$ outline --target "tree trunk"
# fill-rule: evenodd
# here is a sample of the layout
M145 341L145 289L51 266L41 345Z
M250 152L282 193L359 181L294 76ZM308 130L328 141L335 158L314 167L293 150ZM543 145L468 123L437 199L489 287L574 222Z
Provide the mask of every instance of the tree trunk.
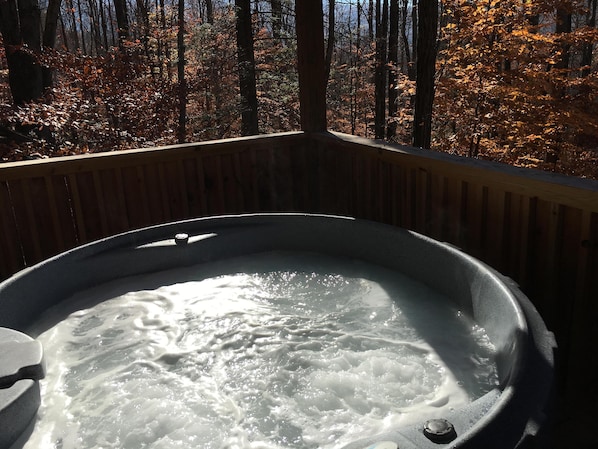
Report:
M141 39L144 49L144 53L148 60L151 58L149 49L150 29L150 21L149 17L150 11L149 5L147 4L145 0L136 0L137 13L138 21L140 22L141 32L142 32ZM184 16L183 18L183 25L184 23ZM180 23L180 16L179 21Z
M420 19L418 27L418 40L416 46L417 55L416 78L416 92L413 135L413 143L415 147L430 148L431 137L432 112L434 97L434 86L438 13L438 0L420 1L418 13Z
M270 0L271 12L271 17L272 35L275 40L280 40L282 36L282 5L281 0Z
M361 6L359 1L357 1L356 30L355 51L351 50L351 58L350 85L350 112L351 134L355 134L356 130L358 114L358 105L357 100L358 98L357 91L359 84L359 75L357 69L358 62L361 51Z
M384 139L386 127L386 113L387 71L386 61L387 55L388 14L388 0L384 0L381 7L380 0L376 0L376 59L374 83L375 83L375 118L374 131L376 139Z
M237 47L239 78L241 115L242 119L241 132L242 136L258 134L257 95L256 81L255 62L252 27L251 4L250 0L235 0L236 12Z
M100 16L102 31L102 37L103 47L107 52L110 46L108 40L108 34L106 18L104 1L103 0L99 0L99 4Z
M81 34L81 47L83 54L87 54L86 45L84 24L82 12L81 0L77 0L78 21L80 26Z
M58 23L58 19L60 14L61 0L49 0L48 5L43 36L43 46L49 48L54 48L56 41L56 35Z
M368 25L368 30L369 42L372 42L374 39L374 0L369 0L368 13L367 17Z
M581 73L583 77L587 77L591 73L591 69L593 60L593 46L594 46L592 42L588 42L583 44L582 53L582 57L581 61L582 71ZM596 23L598 0L589 0L588 10L588 14L586 22L586 25L591 28L596 28Z
M417 59L418 51L417 47L418 43L418 27L419 29L418 20L419 15L418 4L418 0L412 0L412 8L411 12L412 26L412 56L409 66L412 72L412 80L416 80L417 66Z
M114 28L115 21L112 12L112 7L111 9L108 3L106 7L108 15L108 23L110 27L110 33L111 41L113 46L117 44L117 34L115 31L115 26ZM107 0L108 2L109 4L109 0Z
M61 28L61 35L62 43L67 52L70 52L70 48L69 41L67 34L66 29L62 15L59 15L59 19Z
M55 46L59 15L60 15L61 0L49 0L48 5L43 36L42 44L44 48L53 49ZM49 88L53 86L53 70L48 67L42 68L43 80L43 88Z
M39 98L43 95L43 88L42 67L36 62L35 53L41 50L40 11L36 0L19 0L18 5L16 0L0 1L0 29L3 39L9 71L9 82L14 104L21 105Z
M179 100L178 140L179 143L184 143L186 140L186 116L187 92L185 74L185 46L184 42L185 26L184 11L185 5L184 0L178 0L178 28L177 39L178 61L177 68L178 66Z
M325 131L327 127L326 122L326 90L323 19L322 4L321 0L301 0L295 2L297 42L297 64L299 79L300 111L301 121L301 127L303 131Z
M329 80L332 60L332 55L334 50L335 30L335 0L328 0L328 8L329 12L328 17L328 34L326 50L325 57L325 68L326 72L325 76L327 81Z
M572 21L571 6L568 1L564 1L557 9L556 14L556 34L566 34L571 32L572 28ZM556 68L561 69L568 69L570 61L570 44L563 42L561 45L561 55L558 61L555 65Z
M212 0L206 0L205 4L206 6L207 23L212 24L214 23L214 13Z
M413 54L410 49L415 46L411 45L410 46L407 30L408 4L408 0L402 0L401 17L401 32L405 56L405 60L407 67L407 73L410 80L413 81L415 80L415 68L413 64Z
M90 47L90 52L93 52L93 48L95 48L95 54L99 55L103 47L101 39L100 28L101 19L100 18L100 9L98 5L95 0L88 0L88 16L90 20L90 35L93 39L91 40Z
M387 127L387 139L392 140L396 135L396 121L392 119L396 116L398 109L398 93L397 89L398 77L398 57L399 29L398 25L399 19L399 0L390 0L389 25L388 56L389 73L388 86L388 115L390 120Z
M80 48L80 43L78 35L77 26L77 20L75 16L75 8L72 0L66 0L67 11L69 12L70 23L72 32L71 34L74 40L74 49L76 50Z
M126 0L114 0L115 11L117 23L118 31L119 47L123 48L124 41L129 39L129 26Z

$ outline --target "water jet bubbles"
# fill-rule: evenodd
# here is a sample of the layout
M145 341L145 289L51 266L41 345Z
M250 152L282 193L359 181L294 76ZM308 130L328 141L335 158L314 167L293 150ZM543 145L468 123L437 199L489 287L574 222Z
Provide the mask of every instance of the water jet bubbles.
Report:
M483 329L472 329L472 322L451 331L449 343L444 326L429 326L428 321L468 320L445 302L409 279L374 266L360 265L313 256L295 257L276 253L222 262L212 273L205 267L194 268L196 277L174 273L158 274L164 285L152 290L137 278L130 293L119 294L65 319L39 337L46 350L48 369L39 421L26 449L34 449L51 434L66 441L81 441L77 449L97 447L98 442L118 448L165 447L304 449L341 447L362 436L386 431L400 423L422 420L432 409L435 414L464 404L494 387L496 380L491 348L484 345ZM147 285L155 285L156 274L147 278ZM424 300L412 300L422 293ZM426 306L418 311L418 302ZM60 421L60 429L51 423Z

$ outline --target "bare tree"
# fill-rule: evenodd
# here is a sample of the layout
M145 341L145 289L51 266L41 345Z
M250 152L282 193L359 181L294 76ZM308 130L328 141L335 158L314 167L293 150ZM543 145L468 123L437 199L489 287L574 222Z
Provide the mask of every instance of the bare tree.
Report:
M569 0L562 0L557 7L556 14L556 34L566 34L571 32L572 28L572 6ZM564 41L561 45L561 55L555 67L559 69L568 69L570 61L570 44Z
M417 71L418 50L417 47L419 41L418 40L419 23L418 19L419 15L418 4L418 0L412 0L411 14L412 46L412 57L409 66L412 72L412 80L415 80ZM428 0L422 0L425 2Z
M407 73L410 80L415 80L414 51L412 53L411 48L415 47L414 42L412 46L410 44L407 31L409 29L407 28L408 8L409 0L401 0L401 33L403 45L403 49L405 56L405 62L407 66Z
M87 52L86 47L85 32L83 16L83 10L81 2L81 0L77 0L77 2L78 20L81 32L81 48L84 54Z
M326 50L325 54L325 58L326 80L328 80L330 76L330 73L335 40L335 0L328 0L328 33Z
M178 64L179 102L178 138L178 143L184 143L186 139L186 117L187 91L185 75L185 46L184 42L185 30L185 23L184 12L185 5L184 0L178 0L178 29L177 38L178 60Z
M252 27L251 7L250 0L235 0L236 12L237 48L239 79L240 95L241 99L240 103L241 109L242 122L241 135L251 135L258 134L257 95L255 68L255 62Z
M416 78L416 90L413 132L413 143L415 147L430 148L431 140L432 113L435 87L434 83L436 58L438 14L438 0L426 0L419 3L418 15L421 19L418 23L418 40L416 46L417 55Z
M129 25L127 8L127 4L126 0L114 0L115 11L118 29L119 45L122 48L124 41L129 39Z
M42 42L43 47L52 49L55 47L58 21L60 14L61 0L49 0L47 10ZM53 73L52 69L48 67L43 69L43 88L52 87L53 83Z
M271 12L271 18L272 34L273 38L277 40L281 39L282 35L282 4L281 0L270 0Z
M382 6L380 0L376 0L376 56L374 81L375 87L375 139L382 139L385 137L386 123L386 103L387 81L387 46L388 24L388 0L383 0Z
M214 22L214 11L213 4L212 0L205 0L206 12L207 18L207 22L211 24Z
M77 20L75 16L75 8L72 0L66 0L66 7L70 21L71 36L74 41L74 50L80 49L80 44L78 35L77 26Z
M35 53L41 51L41 16L37 0L2 0L0 4L0 29L3 39L9 71L9 83L14 103L20 105L42 97L43 92L42 68L36 61Z
M367 21L368 23L368 35L371 43L374 39L374 0L369 0L368 7Z
M582 76L587 77L591 72L591 68L593 60L593 48L594 46L592 42L588 42L583 45L582 52L582 58L581 62L582 70ZM595 28L596 26L598 0L589 0L588 9L588 14L586 20L586 25L591 28Z
M390 139L394 138L396 134L396 122L392 118L397 114L398 108L398 94L397 90L398 78L398 64L399 30L399 0L390 0L389 23L388 54L388 64L389 68L388 85L388 114L390 119L387 128L387 138Z

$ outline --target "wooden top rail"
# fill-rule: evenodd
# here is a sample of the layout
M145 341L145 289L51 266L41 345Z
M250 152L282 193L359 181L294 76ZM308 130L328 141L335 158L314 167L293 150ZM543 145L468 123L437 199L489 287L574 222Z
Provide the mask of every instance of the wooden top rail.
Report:
M221 140L156 147L109 152L78 155L28 161L0 163L0 182L35 177L42 177L48 175L65 175L90 170L92 171L117 167L126 167L151 163L177 161L196 157L199 152L206 155L215 155L224 153L237 152L243 147L260 148L276 145L296 143L303 139L304 132L288 132L274 134L225 139Z
M338 133L329 132L311 135L315 140L327 144L331 143L355 151L376 151L376 157L389 162L442 174L447 177L458 179L475 184L499 188L504 191L540 199L593 212L598 212L598 181L580 178L526 168L516 167L501 163L470 158L379 141Z

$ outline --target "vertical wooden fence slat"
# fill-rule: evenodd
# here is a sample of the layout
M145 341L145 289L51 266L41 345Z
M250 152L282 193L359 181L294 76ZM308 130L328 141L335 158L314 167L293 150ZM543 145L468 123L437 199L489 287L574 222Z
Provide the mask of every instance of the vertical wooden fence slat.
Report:
M220 162L218 156L204 156L202 159L206 191L208 209L208 215L215 215L225 213L225 204L223 190L223 183L221 177Z
M367 219L373 219L373 191L372 186L373 170L373 157L369 155L365 155L362 161L363 178L362 179L364 192L362 198L363 203L362 206L363 213L363 217Z
M251 200L252 200L252 209L257 212L261 210L260 202L259 181L259 174L257 158L257 153L255 148L251 148L249 154L249 158L251 169L251 189L253 193Z
M506 202L505 192L499 189L493 188L488 190L487 203L486 238L486 254L485 261L500 271L504 271L505 266L504 261L504 234L506 222L505 215Z
M206 179L204 173L204 168L202 158L199 154L195 161L195 166L197 174L197 178L196 193L197 191L199 205L198 206L198 211L199 215L204 216L208 215L209 208L208 207L208 202L206 190Z
M30 226L30 233L29 238L37 239L39 241L35 244L36 256L36 261L40 261L59 252L56 242L51 236L53 233L51 230L53 224L52 215L46 181L43 177L35 177L29 179L23 186L24 198L27 208L28 219Z
M572 320L574 308L578 299L577 286L577 274L582 267L578 266L581 249L582 233L582 211L578 209L561 206L561 225L559 226L560 240L561 243L557 253L558 258L555 262L556 266L555 276L558 276L558 290L557 303L555 307L558 311L558 326L552 329L555 332L564 336L564 344L570 346L572 329L574 324Z
M351 161L351 170L353 182L352 181L351 195L353 199L352 204L352 214L356 217L364 217L365 214L364 209L364 205L365 201L363 197L364 195L363 182L364 178L363 169L363 155L356 152L352 154Z
M175 162L175 167L173 167L175 175L178 180L179 195L180 199L181 211L180 219L186 219L190 218L190 213L188 197L188 191L186 174L184 168L183 161L179 159Z
M20 270L26 266L25 261L20 242L21 242L10 196L10 187L8 182L4 181L0 183L0 275L2 279Z
M241 159L239 153L236 152L232 154L231 153L233 170L233 181L235 186L236 198L238 206L238 212L246 213L251 211L246 200L246 196L251 196L251 183L245 183L244 173L241 166Z
M534 226L534 250L532 262L533 266L531 274L534 291L533 296L537 298L536 305L549 325L553 328L559 316L558 305L558 275L555 263L561 243L559 206L551 202L537 199L535 209Z
M401 172L399 168L396 164L390 164L389 168L390 172L390 183L389 187L390 191L390 196L389 200L390 204L390 211L391 215L389 223L395 226L400 226L401 220L401 211L402 207L401 200Z
M320 178L319 182L320 200L320 208L319 213L329 209L329 213L335 214L339 213L338 208L339 190L338 192L339 167L335 164L336 159L335 149L323 147L319 149L320 155Z
M414 176L415 170L410 168L401 167L401 226L407 229L414 229L415 225L415 209L416 205L414 191L413 187L414 183Z
M148 200L148 207L152 224L157 223L162 223L167 221L167 213L168 205L166 199L166 193L162 189L162 183L163 181L160 176L159 167L157 164L144 164L143 168L145 183L144 187Z
M388 224L392 222L391 204L391 186L390 175L391 169L389 163L380 159L376 166L378 179L376 191L377 191L376 198L377 202L376 219L381 222Z
M50 197L51 202L50 207L55 212L58 219L58 228L56 232L61 234L64 245L64 250L73 248L79 244L77 226L73 209L72 198L68 184L68 179L62 175L53 175L48 178L49 187L48 191L54 193Z
M81 244L87 243L89 241L87 235L84 216L82 206L82 201L79 192L79 190L75 174L68 174L68 186L72 203L72 208L77 231L77 241Z
M143 226L148 226L154 224L151 218L151 214L150 210L149 199L147 189L147 181L145 178L145 171L142 165L135 167L136 173L137 185L140 190L138 197L142 203ZM127 191L125 191L125 196L127 195Z
M450 177L447 180L446 219L444 237L447 241L458 247L462 246L462 232L463 216L465 209L463 201L463 184L460 180Z
M173 218L171 200L169 196L169 192L170 188L168 182L168 178L165 172L164 162L159 162L157 165L157 181L156 186L158 190L158 194L161 201L162 220L167 221L171 221Z
M41 260L41 252L38 232L35 218L32 211L32 206L30 202L31 196L29 189L29 184L32 178L26 178L10 183L10 194L19 237L24 259L27 265L31 265Z
M165 202L169 211L169 220L180 220L186 218L185 208L186 210L182 184L184 181L178 169L178 165L176 161L168 161L160 164L162 177L162 187L166 195Z
M149 213L149 207L147 204L147 196L145 186L145 179L143 171L136 167L123 167L122 169L114 172L115 182L113 194L113 200L116 204L112 210L122 218L118 221L130 229L139 228L150 224Z
M114 197L113 201L115 201L117 205L114 210L117 211L113 221L118 222L121 226L118 232L123 232L129 230L133 227L130 220L130 214L126 200L126 189L124 177L122 172L124 167L116 167L113 169L115 182L114 189ZM135 205L135 210L139 206Z
M291 152L291 173L294 181L293 196L293 202L292 209L296 211L306 212L310 210L309 179L307 169L306 155L304 146L298 146ZM351 159L350 155L346 155L349 162Z
M427 170L423 169L417 169L415 172L416 200L415 230L423 234L429 234L431 210L431 200L430 190L431 177Z
M513 278L522 279L525 272L525 260L527 256L527 251L529 227L529 217L527 197L506 192L505 197L505 216L504 249L505 253L503 258L505 266L503 273Z
M446 193L445 178L437 173L432 173L430 176L430 180L429 184L430 188L429 199L430 197L427 216L427 226L428 235L434 238L441 240L445 239L444 232L447 211L446 210Z
M53 230L52 234L55 245L56 252L61 252L66 250L64 234L69 231L68 226L64 229L63 228L59 216L55 190L54 188L54 184L51 176L45 176L44 179L45 189L47 193L48 208L49 208L51 220L51 226ZM52 253L47 255L50 256L56 253Z
M99 211L99 215L102 235L105 236L109 235L111 231L108 226L108 213L105 201L106 190L111 187L114 183L107 183L105 188L101 180L100 172L97 169L92 172L93 177L93 181L96 194L96 205ZM109 172L112 173L112 170Z
M483 230L485 222L484 216L486 213L486 209L484 199L484 186L479 184L467 183L467 194L466 231L466 243L464 249L473 255L480 257L483 252Z
M222 190L224 199L226 213L238 213L240 209L237 199L236 190L236 185L233 165L231 156L228 154L221 154L218 159L220 164L220 174L219 176L222 180Z
M198 180L197 159L186 159L181 162L181 169L184 174L185 180L185 199L187 206L188 217L199 217L202 215L201 210L201 200L202 202L200 184Z
M295 182L292 176L292 166L291 147L278 147L271 150L271 163L270 168L274 182L273 187L273 195L275 199L275 203L276 211L292 211L291 205L294 204L294 194ZM331 180L336 179L336 172Z
M319 192L319 212L326 212L334 214L343 214L346 209L346 202L344 197L348 196L345 190L351 187L343 185L344 173L344 164L338 160L338 154L335 149L323 147L319 149L319 180L318 184Z
M517 260L513 260L512 276L525 288L529 278L530 253L531 220L530 214L531 200L529 197L522 195L518 195L519 214L519 218L516 229L518 230L519 238L517 241L518 249Z
M566 419L565 430L590 427L588 429L593 438L593 419L595 415L595 400L598 396L598 390L595 384L595 376L598 369L598 356L595 349L595 345L598 340L598 327L595 320L598 315L598 281L598 214L584 211L580 215L579 234L578 261L576 265L576 287L572 295L574 299L572 306L568 336L567 347L560 346L558 351L567 357L562 361L561 378L563 385L559 404L561 408L561 419ZM569 442L565 441L563 447ZM571 297L566 298L571 301Z

